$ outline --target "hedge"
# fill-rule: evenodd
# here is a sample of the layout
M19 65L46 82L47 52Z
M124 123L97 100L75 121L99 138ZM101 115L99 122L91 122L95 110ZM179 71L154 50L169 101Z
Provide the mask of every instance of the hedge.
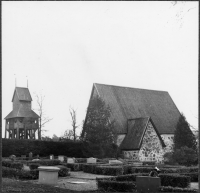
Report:
M122 175L123 173L123 167L119 166L97 166L96 169L96 174L104 175L108 175L115 176Z
M68 167L66 168L70 168L71 171L81 171L82 167L83 164L75 163L61 163L62 165Z
M149 173L155 168L153 167L132 167L131 169L131 173Z
M2 161L2 166L11 168L20 169L20 171L23 167L23 163L10 161Z
M160 174L159 176L161 180L161 186L168 186L184 188L188 187L190 183L190 177L188 176L184 176L176 174ZM107 179L107 180L114 181L136 181L136 176L148 176L148 173L136 173L137 174L120 175L122 176L112 177ZM100 181L102 180L102 178L98 178L95 180Z
M136 189L136 186L134 182L121 182L106 180L99 180L101 181L97 181L97 185L99 190L103 191L116 192L134 192L132 191Z
M38 179L39 175L39 171L37 170L26 171L13 168L6 167L2 167L2 177L14 178L21 179Z
M198 182L198 173L197 172L195 173L182 173L181 175L189 176L191 178L191 182Z
M165 186L161 186L159 189L160 192L192 192L197 193L198 191L194 189L188 188L181 188L177 187Z
M22 139L24 140L18 139L2 139L2 157L8 157L13 154L14 155L18 157L21 157L21 155L26 155L28 156L30 152L32 152L34 157L34 155L39 155L40 157L47 156L51 154L56 155L65 155L69 157L76 157L85 158L84 153L84 147L85 147L82 142L72 142L74 141L65 142L45 141L38 140Z
M60 165L59 165L55 167L61 168L60 169L58 172L58 177L65 177L71 175L69 173L70 169L64 166Z
M58 165L62 162L59 160L57 160L53 159L55 160L43 159L45 160L31 161L27 161L27 165L34 164L39 164L43 166L53 166Z
M83 172L88 173L96 174L96 167L102 165L103 165L103 164L99 162L100 163L92 164L83 164L82 166Z
M163 186L167 186L178 187L185 188L189 186L191 181L190 182L190 178L189 176L185 176L176 174L160 174L159 176L161 180L161 185Z

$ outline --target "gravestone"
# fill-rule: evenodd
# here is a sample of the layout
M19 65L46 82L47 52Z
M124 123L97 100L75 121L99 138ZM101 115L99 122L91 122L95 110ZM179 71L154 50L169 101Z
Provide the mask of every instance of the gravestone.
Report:
M31 151L29 154L29 159L32 159L33 155Z
M59 155L58 157L58 161L59 160L62 162L64 162L64 156L63 155Z
M67 158L67 163L75 163L75 162L74 158Z
M87 163L96 163L97 161L97 159L92 157L88 158L87 159Z
M26 155L21 155L21 157L23 160L26 159Z
M58 171L61 170L57 167L49 166L40 166L39 168L38 166L39 174L39 183L42 184L56 185L58 181Z
M161 185L161 181L159 177L142 176L141 176L136 176L136 182L137 192L140 193L148 193L152 192L150 193L158 192L159 188Z
M115 164L119 165L122 165L124 163L118 160L109 160L109 164L112 165L117 165Z
M50 160L53 160L54 159L54 155L52 153L50 156Z

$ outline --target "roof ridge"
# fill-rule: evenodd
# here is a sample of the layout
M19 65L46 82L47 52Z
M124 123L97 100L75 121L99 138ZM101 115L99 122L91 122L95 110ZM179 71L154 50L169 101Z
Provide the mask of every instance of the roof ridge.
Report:
M143 117L131 118L127 119L129 122L129 120L132 121L130 120L143 119L148 118L149 120L150 116L145 116Z
M29 89L27 87L14 87L17 88L22 88Z
M96 84L107 86L117 87L124 88L133 89L144 90L149 91L160 92L164 92L169 93L166 91L156 90L146 89L136 88L124 86L111 85L98 83L93 83Z

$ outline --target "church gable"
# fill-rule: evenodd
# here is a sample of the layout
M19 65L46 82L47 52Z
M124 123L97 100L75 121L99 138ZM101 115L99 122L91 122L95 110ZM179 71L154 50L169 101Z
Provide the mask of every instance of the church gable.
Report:
M124 142L122 144L124 149L121 150L123 150L123 154L125 159L130 159L136 161L154 161L158 163L163 161L163 156L164 152L163 147L164 149L165 145L156 128L153 123L153 121L149 118L140 118L140 128L139 126L138 128L139 124L137 124L137 128L136 125L131 129L136 131L134 133L132 130L132 140L130 140L131 136L130 134L128 137L129 132L124 140ZM137 148L133 149L124 148L127 147L123 145L128 145L129 143L129 147L133 147L133 144L136 144L137 141ZM128 141L125 141L126 137L128 139L129 137L128 143L125 143ZM137 131L140 129L140 132ZM139 119L135 119L138 120L139 120Z
M147 126L142 142L141 147L138 154L140 162L141 161L154 161L158 163L163 161L163 152L164 154L163 147L163 142L162 140L157 133L156 130L153 125L151 121L149 121L147 125Z

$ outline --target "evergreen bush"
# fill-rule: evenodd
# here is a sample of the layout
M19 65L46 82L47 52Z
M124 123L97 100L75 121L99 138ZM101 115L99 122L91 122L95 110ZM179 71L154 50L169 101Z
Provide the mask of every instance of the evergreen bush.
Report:
M108 175L115 176L122 175L123 173L123 167L119 166L97 166L96 169L96 174L104 175Z
M136 186L134 182L121 182L106 180L99 180L98 182L97 180L97 185L99 190L101 191L116 192L134 192L132 191L136 189Z

